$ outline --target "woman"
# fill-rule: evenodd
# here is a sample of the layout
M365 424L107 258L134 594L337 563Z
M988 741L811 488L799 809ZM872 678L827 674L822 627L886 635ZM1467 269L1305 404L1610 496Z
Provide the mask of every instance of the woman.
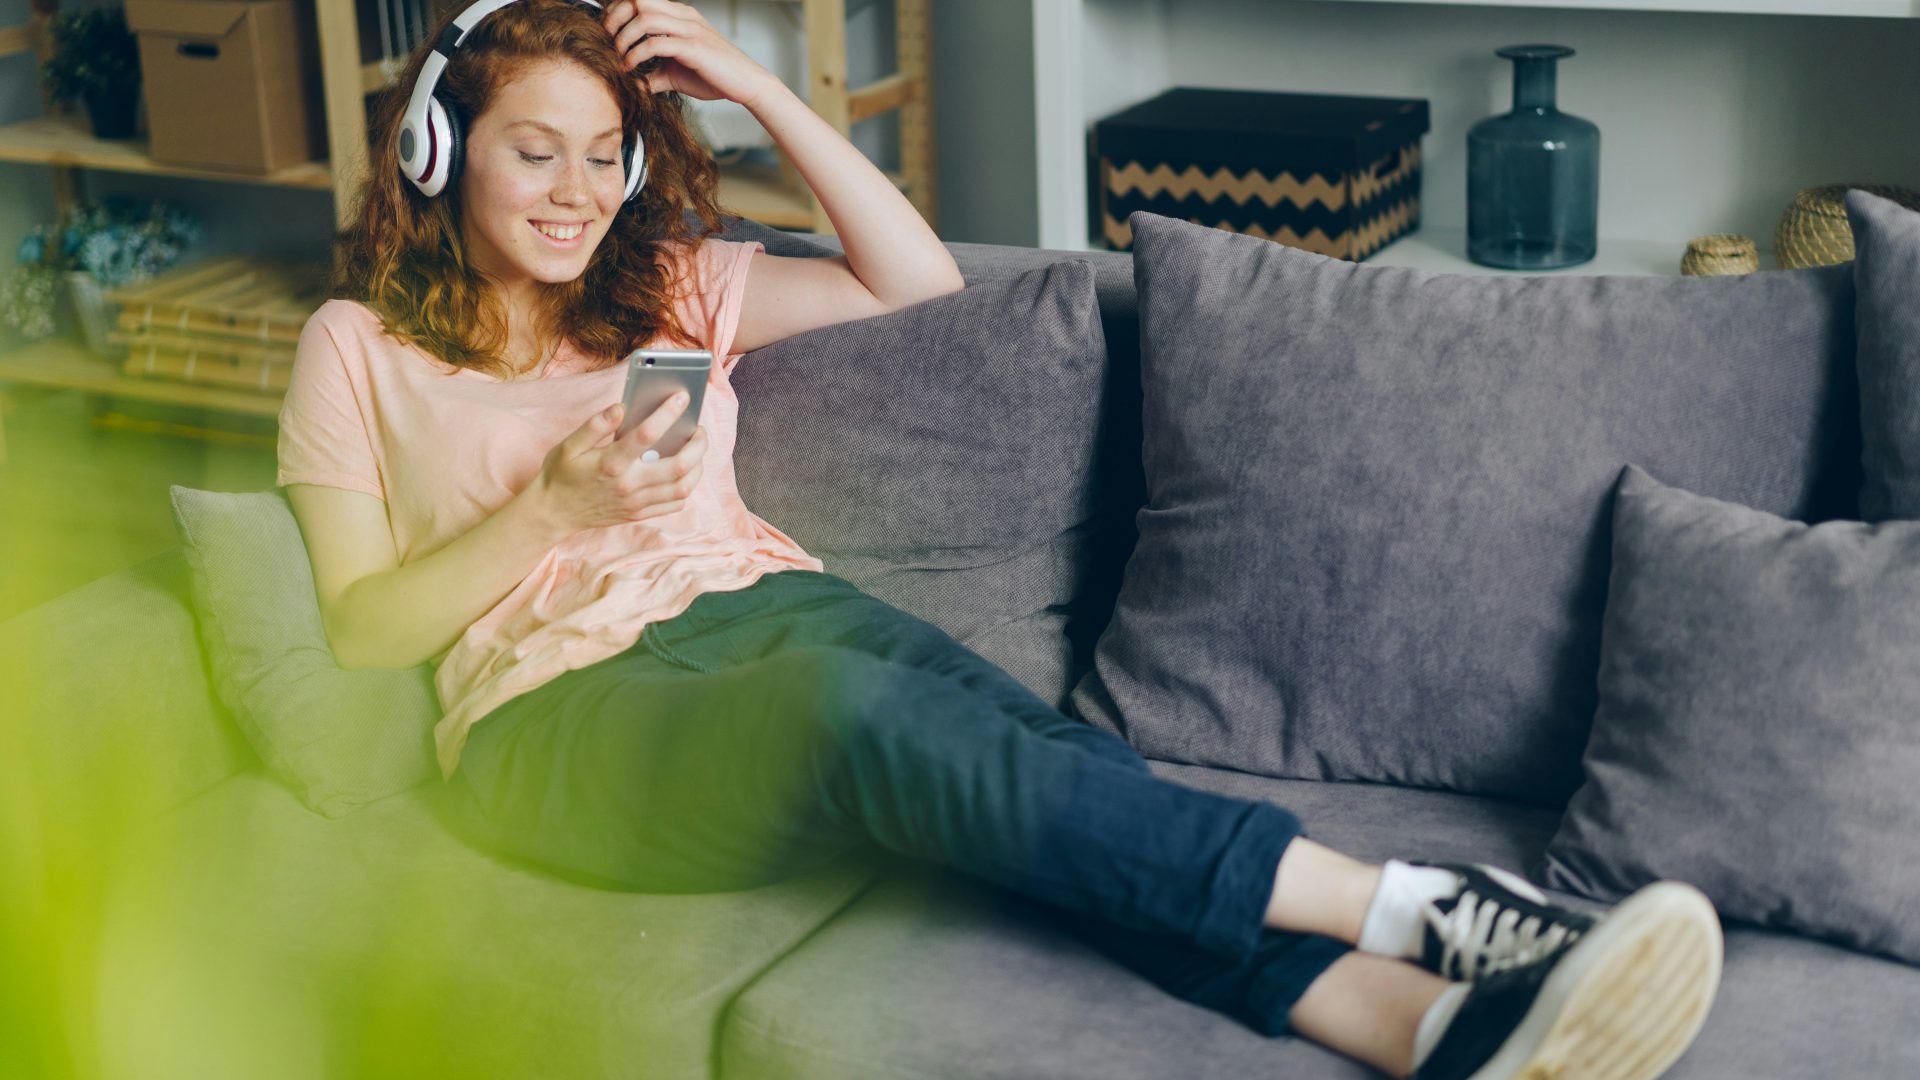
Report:
M1305 838L1289 811L1158 780L1125 741L1061 713L935 627L859 591L741 504L730 465L738 405L728 379L741 354L814 327L895 310L963 287L952 257L895 186L788 90L682 3L620 0L603 11L568 0L490 0L454 18L462 36L435 84L423 50L377 114L372 174L342 241L335 295L305 327L282 418L280 474L306 539L331 646L344 667L434 664L446 716L434 729L453 820L480 844L585 882L650 892L748 888L826 863L863 843L946 864L1041 900L1066 926L1162 987L1272 1035L1296 1032L1396 1076L1657 1075L1696 1033L1717 985L1721 937L1710 905L1686 885L1657 883L1596 919L1551 904L1517 877L1477 865L1357 862ZM685 128L680 95L739 101L763 122L820 198L846 247L842 257L791 260L718 238L714 164ZM645 344L709 347L717 357L697 435L670 458L647 452L681 409L672 401L616 439L625 352ZM406 91L431 84L459 138L402 123ZM443 189L420 161L445 152Z

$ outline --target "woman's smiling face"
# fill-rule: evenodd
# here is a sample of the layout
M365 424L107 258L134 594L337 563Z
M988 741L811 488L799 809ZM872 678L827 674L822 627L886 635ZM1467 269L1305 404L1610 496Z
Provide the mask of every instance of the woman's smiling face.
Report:
M554 61L530 66L500 88L466 135L460 188L462 234L475 265L509 288L539 282L560 283L580 276L622 202L621 117L616 100L603 83L577 63Z

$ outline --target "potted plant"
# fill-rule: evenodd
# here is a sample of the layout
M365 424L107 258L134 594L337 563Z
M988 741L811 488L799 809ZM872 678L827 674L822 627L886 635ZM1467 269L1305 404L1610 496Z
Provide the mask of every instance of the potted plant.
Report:
M22 240L15 255L19 266L0 289L0 316L32 341L54 334L54 299L64 281L90 349L111 355L114 315L101 290L145 280L175 264L184 252L203 237L200 224L189 215L159 202L111 196L99 202L77 202L53 224L37 226Z
M97 138L134 138L141 79L137 38L129 31L123 7L108 7L61 15L48 22L54 51L41 70L44 85L54 100L62 102L78 99L84 101Z

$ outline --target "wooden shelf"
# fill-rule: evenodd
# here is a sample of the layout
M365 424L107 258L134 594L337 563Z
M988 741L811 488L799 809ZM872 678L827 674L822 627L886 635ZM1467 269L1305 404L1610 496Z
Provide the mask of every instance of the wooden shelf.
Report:
M719 165L720 175L718 201L728 213L752 219L776 228L812 228L813 210L806 193L789 186L778 169L741 162Z
M332 173L325 161L309 162L264 175L173 165L154 161L148 154L146 140L103 140L93 136L80 118L71 117L43 117L0 126L0 160L153 175L164 175L277 187L331 191L333 187Z
M128 376L120 370L123 360L96 355L78 343L56 339L0 354L0 380L11 383L76 390L179 406L200 407L221 411L277 419L281 405L280 395L254 393L203 384Z
M790 185L777 168L757 164L735 163L720 165L719 202L729 214L746 217L775 228L814 230L816 225L812 199L806 187ZM899 171L883 170L896 187L908 194L912 194L911 181Z

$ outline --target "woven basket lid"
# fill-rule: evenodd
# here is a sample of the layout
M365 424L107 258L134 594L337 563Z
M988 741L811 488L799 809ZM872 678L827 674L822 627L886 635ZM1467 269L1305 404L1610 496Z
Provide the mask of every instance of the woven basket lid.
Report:
M1688 249L1706 255L1727 256L1754 252L1756 248L1755 241L1750 237L1740 234L1711 234L1693 238L1688 244Z
M1858 189L1889 199L1910 209L1920 211L1920 192L1892 185L1868 184L1836 184L1807 188L1798 192L1779 220L1775 235L1776 256L1782 268L1790 269L1837 264L1853 260L1854 252L1850 224L1846 214L1845 197L1847 190Z
M1758 270L1758 259L1755 241L1750 237L1739 234L1711 234L1693 238L1688 243L1681 261L1681 273L1688 276L1703 276L1750 273Z

